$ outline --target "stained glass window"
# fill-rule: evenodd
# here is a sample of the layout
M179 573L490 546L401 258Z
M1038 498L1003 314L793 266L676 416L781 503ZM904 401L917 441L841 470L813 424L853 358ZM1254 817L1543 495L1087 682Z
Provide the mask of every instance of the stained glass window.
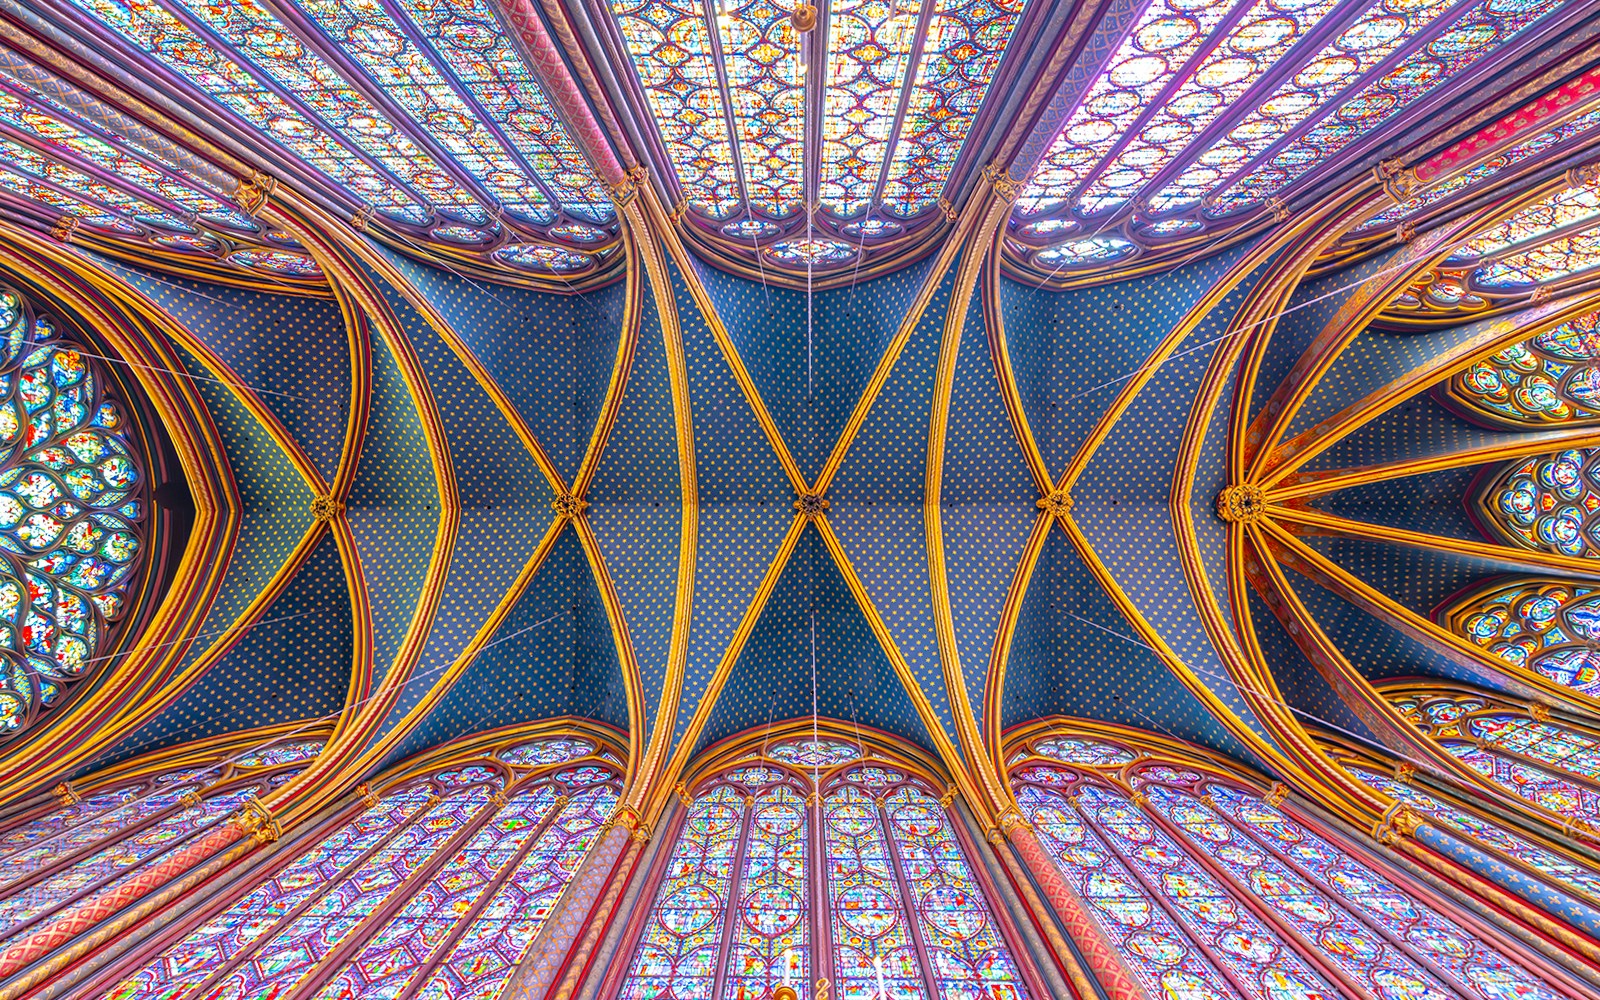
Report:
M1471 168L1432 185L1412 199L1388 209L1356 227L1355 232L1360 233L1399 222L1468 189L1477 187L1500 175L1510 168L1584 136L1600 125L1600 108L1546 130Z
M1056 98L1074 100L1052 135L1034 136L1045 148L1015 206L1012 232L1022 240L1012 249L1037 268L1050 271L1102 267L1136 255L1142 245L1164 243L1202 230L1208 222L1260 205L1460 75L1564 5L1563 0L1474 0L1372 0L1354 5L1315 0L1234 0L1220 3L1158 0L1145 6L1086 86L1069 78ZM1417 203L1367 223L1377 227L1581 134L1600 118L1565 123L1508 151L1499 167L1487 163L1418 197ZM1539 260L1499 269L1501 283L1524 280L1534 268L1575 270L1586 247L1578 245L1564 261Z
M303 990L308 995L374 1000L408 991L439 1000L497 996L602 829L618 797L619 774L608 766L585 762L597 749L593 740L555 736L498 750L497 756L517 767L509 782L501 769L474 763L397 785L349 813L225 910L205 921L119 984L109 995L120 1000L179 997L195 989L252 995ZM342 959L331 967L317 964L341 948Z
M671 0L613 0L610 5L687 204L720 234L784 267L836 267L855 259L867 240L888 239L905 231L902 222L933 211L1000 64L1025 0L834 0L826 14L826 52L808 64L793 20L794 0L718 0L706 4ZM825 211L807 222L803 211L808 185ZM818 161L816 177L804 175L808 148ZM821 102L820 122L808 109L808 92Z
M1369 786L1397 801L1404 802L1437 823L1443 829L1461 838L1475 849L1488 851L1593 903L1600 900L1600 871L1508 829L1503 825L1397 780L1368 766L1346 763L1346 770Z
M1600 694L1600 654L1595 641L1600 638L1600 593L1593 587L1565 581L1522 580L1510 583L1494 583L1456 600L1440 617L1443 624L1500 659L1544 676L1584 694Z
M1318 164L1379 127L1437 87L1469 69L1521 31L1563 6L1563 0L1483 0L1464 10L1448 3L1403 4L1386 2L1373 7L1366 20L1355 25L1230 133L1226 141L1246 155L1240 156L1229 147L1215 165L1243 166L1237 180L1214 187L1209 214L1225 215L1271 196ZM1431 21L1441 30L1422 32L1420 40L1400 62L1379 75L1361 78L1348 70L1366 73L1377 68L1376 61L1417 36L1421 27ZM1340 90L1317 90L1318 98L1306 103L1301 88L1306 80L1332 84ZM1321 114L1315 124L1287 141L1278 138L1314 114ZM1360 90L1342 91L1351 82L1361 83ZM1342 90L1337 101L1327 100ZM1452 18L1440 16L1459 10Z
M1018 973L943 804L920 782L884 764L860 764L825 778L821 800L810 794L810 775L759 762L740 764L712 780L688 808L621 995L632 1000L711 997L726 1000L767 996L786 979L799 988L815 977L830 979L837 996L874 996L881 986L897 997L953 998L1025 996ZM857 747L837 740L798 740L770 748L768 757L793 760L797 766L843 766L860 755ZM823 913L812 916L812 871L823 871L827 895Z
M1552 721L1535 721L1527 712L1486 696L1444 693L1391 699L1424 731L1437 740L1443 748L1483 776L1556 816L1594 821L1600 818L1600 738Z
M1243 786L1182 767L1141 764L1128 785L1093 770L1025 755L1011 772L1018 803L1057 866L1124 961L1152 996L1280 998L1344 996L1347 990L1328 970L1376 996L1501 998L1506 996L1555 997L1562 994L1483 939L1413 895L1399 880L1358 859L1333 839Z
M862 754L857 747L843 741L820 737L815 739L780 741L768 748L765 754L773 759L805 768L828 768L859 758Z
M1556 281L1591 269L1600 264L1600 227L1592 227L1570 235L1565 235L1523 250L1510 253L1478 269L1474 274L1475 282L1486 288L1525 288Z
M1491 531L1510 544L1576 557L1593 558L1600 554L1600 468L1600 449L1575 449L1514 461L1484 484L1478 498L1478 507Z
M1600 314L1589 314L1504 349L1451 377L1446 390L1449 398L1477 414L1502 422L1525 425L1550 425L1600 419Z
M308 0L279 10L251 0L234 4L157 0L129 5L103 0L72 0L133 50L158 62L317 172L357 203L371 206L387 221L463 246L490 249L505 241L508 227L516 238L555 236L564 224L610 225L615 217L608 196L486 0L455 3ZM293 255L259 251L234 261L267 273L303 276L310 261ZM578 254L543 271L583 269L597 263L593 256ZM180 198L170 183L160 191L188 207L197 197ZM523 268L524 262L502 257L485 259Z
M11 943L74 902L128 883L237 811L251 796L263 796L291 778L321 745L302 741L222 758L213 749L202 763L174 765L155 775L90 777L77 801L20 815L0 828L0 941Z
M12 290L0 289L0 446L5 449L0 475L0 547L12 554L0 566L0 739L15 737L62 699L72 686L103 663L142 558L145 527L143 460L96 356L59 333L57 323Z
M1502 659L1587 695L1600 693L1600 651L1595 650L1595 640L1600 637L1600 591L1567 581L1520 581L1509 584L1492 584L1453 603L1442 617L1447 627Z

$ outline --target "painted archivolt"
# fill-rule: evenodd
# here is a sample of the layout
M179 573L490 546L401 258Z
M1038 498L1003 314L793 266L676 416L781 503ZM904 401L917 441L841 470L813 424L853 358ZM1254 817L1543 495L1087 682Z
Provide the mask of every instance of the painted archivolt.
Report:
M23 733L43 714L63 701L71 688L106 665L119 620L123 619L145 546L147 456L139 455L122 407L110 392L99 355L59 333L57 321L10 289L0 288L0 446L5 449L0 468L0 661L0 742Z

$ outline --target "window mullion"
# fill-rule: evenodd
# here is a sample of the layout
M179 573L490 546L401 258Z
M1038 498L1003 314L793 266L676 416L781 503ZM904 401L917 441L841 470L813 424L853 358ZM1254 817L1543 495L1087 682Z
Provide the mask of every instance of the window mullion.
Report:
M1467 997L1478 991L1470 985L1460 981L1456 976L1378 922L1371 920L1356 906L1345 907L1357 921L1447 984ZM1280 850L1266 838L1257 836L1242 823L1236 823L1231 815L1208 792L1200 798L1229 824L1241 836L1248 842L1253 843L1278 860L1310 885L1322 887L1324 882L1285 852Z
M809 890L812 897L810 911L813 929L812 942L813 957L811 971L814 982L813 996L821 996L820 984L826 980L839 981L839 972L834 966L834 951L831 932L832 920L831 896L827 884L827 846L821 796L814 786L807 800L808 806L807 812L811 833L809 848L810 862Z
M915 902L907 879L904 873L904 860L894 834L886 805L887 795L875 800L886 845L889 850L896 881L900 891L902 909L908 921L908 928L918 955L921 975L930 1000L936 1000L942 995L935 977Z
M1079 805L1075 798L1062 797L1078 815L1081 822L1094 833L1121 862L1131 877L1143 888L1155 905L1163 911L1176 928L1182 931L1189 942L1193 943L1222 977L1244 998L1258 994L1259 989L1249 988L1239 982L1230 966L1203 938L1190 929L1190 923L1177 911L1164 891L1151 883L1145 874L1119 844L1119 838L1110 834L1097 819L1091 816L1092 811ZM1059 790L1044 788L1047 792L1059 795Z
M340 885L378 852L428 814L444 800L434 793L424 804L337 872L334 877L326 881L317 891L280 917L269 930L257 936L251 945L222 963L192 993L197 996L205 996L209 988L224 981L240 966L246 962L263 947L270 944L302 915ZM321 838L307 846L301 855L317 848L324 841L338 832L339 826L334 826L326 830ZM346 819L343 823L353 822L361 813Z
M328 980L364 947L371 935L388 923L435 874L505 808L509 798L502 787L483 804L457 832L435 848L428 858L390 891L385 900L354 927L314 966L299 980L301 987L294 991L296 996L313 997L326 984ZM463 797L471 792L467 790L461 793Z
M1142 815L1186 851L1190 858L1224 886L1254 915L1288 942L1330 983L1366 1000L1378 1000L1368 988L1355 981L1326 959L1326 950L1306 938L1295 928L1289 925L1275 912L1210 856L1209 852L1195 843L1187 831L1169 820L1160 810L1153 807L1143 793L1135 793L1132 799Z
M19 936L73 905L88 899L117 882L172 856L184 846L222 823L229 822L228 815L223 815L204 826L194 828L126 867L104 873L82 888L73 892L65 898L52 902L6 930L7 937ZM204 810L206 803L219 796L237 792L245 782L226 788L212 786L205 795L179 801L113 837L108 837L96 844L91 852L70 863L52 867L48 874L7 888L4 898L9 899L20 892L40 885L42 880L63 874L75 865L92 860L115 846L143 833L189 809ZM255 782L255 794L265 792L265 782Z
M442 962L451 955L456 945L505 883L514 875L518 868L554 824L570 800L565 794L555 797L535 830L513 854L495 877L482 887L478 897L465 913L458 918L451 930L423 963L408 988L401 993L398 1000L409 1000L415 996Z
M737 902L741 893L754 807L755 797L747 794L743 799L744 806L739 836L729 880L728 896L724 912L724 919L713 984L712 1000L722 997L727 977L727 963L732 944L735 922L739 917Z

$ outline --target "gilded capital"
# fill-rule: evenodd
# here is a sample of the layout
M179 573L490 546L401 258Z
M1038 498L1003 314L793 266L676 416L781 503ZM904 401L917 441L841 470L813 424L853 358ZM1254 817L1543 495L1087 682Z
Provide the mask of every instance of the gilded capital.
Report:
M234 817L234 821L245 835L252 837L259 844L274 842L281 837L281 827L269 808L257 797L253 795L245 803L240 813Z
M276 178L261 171L254 171L249 179L240 181L235 193L236 200L245 213L253 217L265 206L276 186Z

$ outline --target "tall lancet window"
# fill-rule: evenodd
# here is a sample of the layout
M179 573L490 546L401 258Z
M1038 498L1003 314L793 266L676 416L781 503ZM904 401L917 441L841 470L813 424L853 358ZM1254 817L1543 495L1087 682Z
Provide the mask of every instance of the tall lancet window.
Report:
M1404 684L1385 687L1384 695L1450 752L1490 780L1546 812L1548 824L1569 824L1573 833L1600 829L1600 786L1594 775L1600 764L1600 736L1580 726L1549 718L1539 719L1501 697L1454 687ZM1483 810L1477 801L1433 781L1410 766L1378 761L1357 747L1335 746L1332 753L1348 772L1379 792L1411 808L1470 850L1487 854L1521 873L1532 890L1558 893L1600 910L1600 867L1562 838L1551 838L1530 823L1520 824Z
M1456 689L1428 691L1396 687L1386 693L1395 705L1450 753L1492 781L1557 816L1600 823L1600 732L1550 718L1548 710L1536 709L1543 718L1535 718L1529 710L1497 696Z
M106 995L119 999L191 996L302 996L373 1000L403 996L450 998L497 997L601 830L617 800L622 777L616 758L590 735L548 736L531 740L524 734L468 753L450 752L448 766L419 761L374 784L321 830L286 851L221 912L180 923L153 960L125 974Z
M210 749L195 753L157 753L153 759L130 761L84 780L81 789L65 783L57 787L58 804L25 811L0 825L0 942L15 943L72 904L120 887L177 853L255 797L265 796L297 774L322 745L302 739L256 747Z
M1136 742L1035 732L1009 750L1010 776L1018 803L1059 870L1125 963L1151 996L1278 999L1288 997L1469 998L1553 998L1564 990L1518 960L1489 930L1454 919L1418 885L1346 843L1255 782L1243 780L1219 762L1191 752L1158 752Z
M621 993L627 1000L756 1000L786 981L810 996L813 983L827 978L834 997L878 996L940 1000L980 997L1016 1000L1029 994L949 809L932 776L906 764L866 755L850 742L826 738L779 741L709 772L689 796Z

